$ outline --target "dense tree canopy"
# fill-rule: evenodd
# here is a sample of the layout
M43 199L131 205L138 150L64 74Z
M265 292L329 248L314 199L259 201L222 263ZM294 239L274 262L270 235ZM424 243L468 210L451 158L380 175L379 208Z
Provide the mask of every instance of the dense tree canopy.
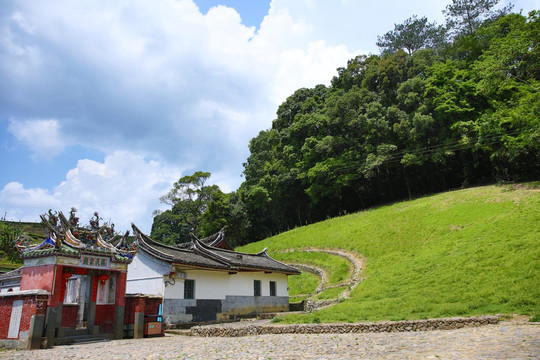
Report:
M221 194L218 185L205 185L211 173L198 171L192 175L184 176L174 183L171 190L160 198L161 202L171 205L171 209L155 216L152 228L151 236L157 240L170 244L185 242L189 241L192 234L198 237L201 235L201 230L202 216L207 210L213 199Z
M281 231L372 206L459 187L502 181L539 180L540 174L540 16L535 10L528 17L492 10L497 1L473 1L455 0L446 10L449 23L459 33L449 42L426 46L425 40L408 46L391 39L381 55L359 55L340 68L328 87L321 85L297 90L279 107L271 128L260 132L249 144L250 155L244 164L245 181L236 193L224 194L216 187L194 186L196 199L178 196L181 186L166 199L173 199L173 208L156 217L153 234L168 226L172 229L179 224L190 231L208 234L226 225L235 245L255 241ZM427 19L413 17L393 32L397 39L417 22L429 26ZM191 209L194 205L199 224L187 221L175 223L174 217ZM184 203L198 199L205 205Z

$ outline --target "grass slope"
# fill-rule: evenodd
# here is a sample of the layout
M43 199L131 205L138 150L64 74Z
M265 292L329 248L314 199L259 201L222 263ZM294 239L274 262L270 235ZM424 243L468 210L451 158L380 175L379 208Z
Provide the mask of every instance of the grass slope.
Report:
M352 291L351 299L312 314L287 316L283 319L288 322L353 322L365 320L394 320L504 313L540 314L540 185L536 184L491 186L454 191L373 209L303 227L242 247L238 251L255 252L267 246L271 255L278 259L292 260L281 252L312 247L353 251L366 257L365 279ZM296 292L292 281L292 293Z
M9 226L13 226L19 229L31 243L39 243L45 239L44 225L40 223L26 222L0 221L0 223L5 224ZM0 250L0 273L7 272L19 268L23 263L22 259L17 258L14 260L10 260L6 253L3 247ZM0 238L2 246L12 246L11 242L8 245L4 244L4 240Z

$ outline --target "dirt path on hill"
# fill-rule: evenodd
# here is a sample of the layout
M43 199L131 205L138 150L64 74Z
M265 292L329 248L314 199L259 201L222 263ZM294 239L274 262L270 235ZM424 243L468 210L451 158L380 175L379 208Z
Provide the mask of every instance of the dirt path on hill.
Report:
M320 283L315 291L315 295L325 290L336 287L347 286L347 288L339 297L343 299L348 299L352 290L362 281L362 274L365 263L365 259L353 253L342 250L335 250L312 248L306 248L308 249L294 250L292 251L325 253L341 257L347 260L351 264L352 270L351 274L349 275L347 279L337 284L329 285L328 282L329 276L325 269L312 265L313 264L308 265L304 263L294 263L294 265L304 270L315 274L321 278Z

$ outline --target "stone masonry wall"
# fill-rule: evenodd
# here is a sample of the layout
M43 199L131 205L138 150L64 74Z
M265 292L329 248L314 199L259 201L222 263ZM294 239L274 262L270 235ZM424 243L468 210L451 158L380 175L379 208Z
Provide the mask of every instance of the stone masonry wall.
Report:
M232 337L252 335L273 334L312 334L335 333L354 333L377 332L406 332L436 330L445 330L479 326L498 323L499 319L497 316L481 316L483 317L461 318L450 318L389 322L365 323L319 324L299 324L281 325L277 324L257 325L251 325L243 327L213 326L196 326L191 328L191 334L195 336L212 337L218 336L223 337Z

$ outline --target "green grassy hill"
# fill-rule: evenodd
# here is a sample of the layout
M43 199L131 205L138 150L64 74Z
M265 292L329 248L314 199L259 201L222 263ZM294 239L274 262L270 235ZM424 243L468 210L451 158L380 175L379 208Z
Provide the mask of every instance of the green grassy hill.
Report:
M349 271L346 266L336 266L334 259L312 258L301 250L309 248L328 249L340 249L363 256L365 260L364 279L352 292L350 298L334 306L306 315L287 315L283 320L289 322L353 322L365 320L393 320L490 314L540 314L540 183L520 185L489 186L449 192L352 214L296 229L237 249L246 252L256 252L267 246L270 255L286 262L313 264L325 268L330 273L338 272L336 283ZM312 274L290 277L291 296L312 292L318 283Z
M24 222L0 221L0 223L18 229L18 232L24 235L29 242L35 244L39 243L45 239L44 225L42 223ZM0 232L0 254L0 273L2 273L13 270L20 267L23 263L21 259L17 256L13 259L10 260L6 252L7 250L3 247L8 247L12 250L12 243L8 240L4 241L3 236L6 236Z

